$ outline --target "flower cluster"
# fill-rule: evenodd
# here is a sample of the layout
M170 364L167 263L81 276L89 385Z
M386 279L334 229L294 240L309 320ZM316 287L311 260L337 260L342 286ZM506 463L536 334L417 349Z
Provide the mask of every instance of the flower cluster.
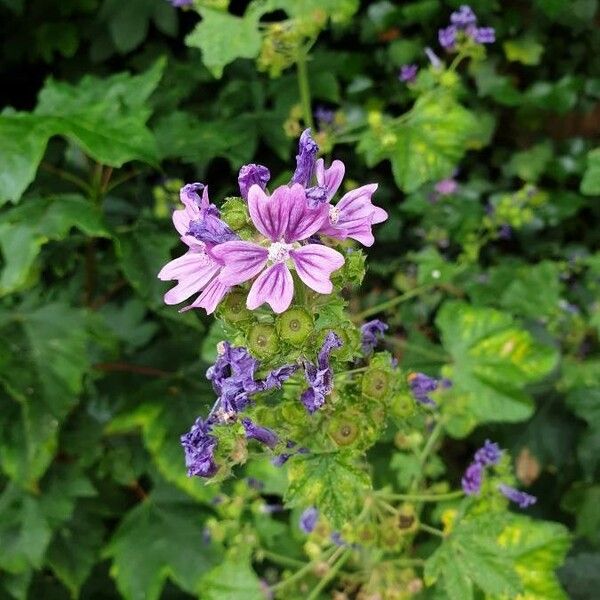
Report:
M486 440L483 446L476 451L473 462L469 465L464 474L461 482L463 490L468 496L474 496L480 493L484 475L486 469L499 463L503 453L498 444L490 441ZM507 498L523 509L536 503L536 497L502 483L498 485L498 490Z
M318 147L309 130L305 130L300 139L295 171L290 184L277 187L270 195L266 189L271 174L265 166L252 164L241 167L238 179L241 197L245 200L254 231L250 239L241 239L220 217L220 210L208 199L208 188L199 182L182 187L180 198L185 208L173 213L173 222L188 250L186 254L168 263L158 275L161 280L177 280L178 284L164 296L166 304L178 304L201 292L188 308L203 308L211 314L231 288L252 281L246 301L247 309L254 310L267 302L276 314L288 310L294 295L293 271L303 284L320 294L330 294L333 288L330 275L343 266L345 259L340 252L322 243L325 236L339 241L351 238L367 246L373 245L372 226L387 219L387 213L370 202L378 184L369 184L346 193L335 205L331 203L342 182L345 170L344 164L337 159L326 169L323 159L317 159Z
M468 39L477 44L490 44L495 42L495 30L490 27L477 27L477 16L470 7L466 5L462 5L459 9L451 14L450 21L450 25L439 30L438 35L438 39L441 46L448 51L454 51L458 42L462 39Z

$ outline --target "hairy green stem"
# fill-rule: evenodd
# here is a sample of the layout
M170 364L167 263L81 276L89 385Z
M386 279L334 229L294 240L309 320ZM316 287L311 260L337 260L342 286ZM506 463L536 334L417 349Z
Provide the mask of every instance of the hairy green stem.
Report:
M346 562L350 557L352 552L351 549L346 549L341 555L335 564L331 568L329 572L325 575L323 577L315 587L307 598L307 600L316 600L320 594L336 576Z
M408 494L382 493L379 495L388 500L395 500L413 502L439 502L463 498L464 494L463 490L456 490L456 491L440 494Z
M357 322L361 322L366 318L376 314L390 309L433 288L432 284L425 285L416 287L396 297L370 307L354 316L354 320Z
M262 549L260 549L260 554L265 558L280 565L289 567L294 568L302 567L307 564L303 561L299 560L293 558L278 554L274 552Z
M443 531L440 530L436 528L423 523L419 523L419 529L429 533L438 537L442 537L442 538L446 537Z
M300 98L303 114L303 118L306 126L314 130L314 124L311 101L310 89L307 66L307 57L306 50L302 49L298 53L296 61L298 83L299 87Z

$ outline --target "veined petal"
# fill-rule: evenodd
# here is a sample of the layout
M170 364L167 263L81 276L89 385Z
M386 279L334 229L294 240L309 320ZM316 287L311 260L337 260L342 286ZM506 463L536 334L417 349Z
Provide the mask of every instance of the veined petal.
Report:
M220 267L214 264L207 267L203 267L196 271L186 276L179 278L178 284L166 293L164 297L165 303L169 305L178 304L188 299L189 297L203 289L217 274Z
M294 184L289 189L289 193L287 197L286 210L288 217L287 225L284 236L284 240L289 243L306 239L317 232L327 217L328 213L328 204L323 204L314 208L309 207L305 190L300 184Z
M367 219L370 221L375 207L371 204L371 197L378 187L377 184L370 184L360 187L345 194L336 206L339 216L338 224L343 227L352 222Z
M312 289L320 293L326 294L331 293L333 287L330 278L332 272L342 267L345 261L344 256L337 251L325 246L317 244L309 244L296 250L290 251L290 256L295 264L298 275L305 284Z
M200 251L190 250L187 253L171 261L164 266L158 274L157 277L163 281L179 279L189 276L206 267L214 265L214 261L211 260L203 250Z
M191 218L189 213L187 209L178 209L173 212L172 219L174 226L178 233L182 236L186 235L188 231Z
M327 187L327 201L331 200L341 185L345 172L345 166L343 162L339 160L334 160L328 169L325 168L323 159L318 159L316 163L316 178L319 186Z
M372 223L374 224L378 224L383 222L387 220L388 216L388 213L383 209L379 207L375 206L374 207L374 212L372 216Z
M267 269L256 279L251 288L247 300L247 305L248 309L253 310L257 308L265 302L269 304L275 313L283 313L289 306L293 297L293 280L290 272L285 263L277 263Z
M224 265L218 280L225 285L232 286L247 281L259 273L264 267L267 261L268 255L268 250L257 245L251 242L243 241L233 241L220 244L211 249L211 253L220 264Z
M212 314L219 303L229 291L230 287L219 282L217 277L205 289L199 297L190 305L180 310L181 313L191 309L198 308L204 308L208 314Z
M252 220L257 229L266 237L275 242L280 240L287 226L288 220L288 196L291 189L287 186L281 186L276 189L271 196L268 196L259 185L253 184L248 192L248 203L249 213Z

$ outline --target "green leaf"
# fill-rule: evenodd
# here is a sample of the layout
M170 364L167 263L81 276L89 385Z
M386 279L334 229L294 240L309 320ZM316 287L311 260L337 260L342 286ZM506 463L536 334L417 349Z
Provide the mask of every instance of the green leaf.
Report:
M152 495L128 512L115 532L104 553L112 562L110 573L115 580L119 591L126 600L158 600L166 580L170 579L188 593L194 593L204 573L218 560L214 547L208 544L203 545L202 525L204 514L197 506L181 501L161 499Z
M88 342L84 312L61 304L48 304L39 308L31 309L22 308L10 314L0 313L0 336L11 343L0 346L0 383L18 405L10 404L0 415L0 464L5 473L11 478L22 481L24 485L30 484L44 472L56 450L56 437L59 423L76 403L83 384L83 376L89 368L87 353ZM20 418L15 418L20 411Z
M583 194L590 195L600 195L600 148L596 148L588 153L587 160L587 168L581 182L580 190Z
M166 62L160 59L144 73L134 77L125 72L103 79L86 75L77 85L57 82L49 78L40 93L38 105L33 113L17 113L6 111L0 116L0 158L5 166L0 181L0 203L10 200L16 202L33 179L49 139L57 134L70 139L98 162L118 168L130 160L140 160L155 165L157 161L157 150L154 137L145 124L151 113L146 101L159 83Z
M575 515L576 521L575 534L585 538L597 547L600 546L600 512L598 508L600 501L600 485L596 484L592 485L586 485L577 483L569 490L562 500L561 507Z
M288 470L289 485L285 498L286 502L291 506L307 507L312 505L317 507L331 523L334 528L339 528L359 512L363 505L364 494L372 486L368 475L351 457L341 453L298 455L290 464Z
M186 45L202 49L202 60L206 66L216 78L221 78L225 66L239 58L254 58L258 55L261 45L261 36L258 28L259 14L254 11L247 11L244 17L238 17L225 12L200 7L199 11L203 20L197 25L193 32L188 35L185 40Z
M478 125L473 114L455 101L450 94L422 95L416 102L413 108L399 119L383 123L381 129L371 129L361 138L358 148L364 155L368 165L373 166L386 158L391 161L393 174L397 184L403 191L410 193L425 183L449 177L468 148L471 140L477 135Z
M524 38L508 40L503 43L503 49L508 60L512 62L518 62L525 65L532 66L539 64L544 48L540 43L529 37Z
M536 342L528 332L515 326L510 315L492 309L473 307L463 302L448 301L441 308L435 321L441 332L444 348L449 351L453 359L452 365L445 368L444 373L454 384L448 389L442 409L450 414L456 411L469 414L478 422L508 421L513 422L526 419L532 414L533 406L530 396L522 390L525 385L541 379L554 368L558 356L556 350ZM460 401L460 405L453 407L454 400Z
M239 550L233 549L222 563L207 573L202 579L198 587L198 591L204 600L264 600L265 594L261 589L260 582L250 563L249 552L243 549Z
M532 183L536 183L542 175L553 156L553 149L551 143L545 142L536 145L527 150L514 153L504 169L505 175L515 175L524 181Z
M498 537L498 543L503 551L503 555L511 560L523 586L523 596L529 600L566 600L567 596L561 586L555 573L556 569L562 564L570 545L570 538L567 528L560 524L536 520L526 517L513 515L509 522Z
M600 589L600 553L595 553L581 552L576 555L567 558L564 565L560 570L561 580L562 580L571 600L588 600L594 597L598 589Z
M48 242L65 238L73 226L89 236L106 237L110 235L103 222L102 212L90 201L79 195L62 195L43 199L39 198L31 199L21 205L3 213L0 217L0 245L4 260L4 266L0 274L0 296L11 293L23 287L30 279L35 260L44 244Z

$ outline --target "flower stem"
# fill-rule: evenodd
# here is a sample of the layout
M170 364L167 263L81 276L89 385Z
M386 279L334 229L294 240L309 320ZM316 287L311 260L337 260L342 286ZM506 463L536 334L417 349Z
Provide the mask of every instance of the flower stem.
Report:
M447 536L442 531L438 529L423 523L419 523L419 529L420 529L433 535L444 538Z
M323 577L315 587L307 598L307 600L316 600L320 594L336 576L342 567L351 555L352 550L348 549L342 553L337 562L333 565L328 573L323 576Z
M395 500L413 502L438 502L456 499L458 499L464 496L464 492L460 489L455 491L441 494L407 494L381 493L381 496L389 500Z
M306 563L302 561L295 559L282 555L266 550L260 548L260 554L265 558L273 562L283 566L287 566L293 568L303 567Z
M312 111L310 89L307 66L307 55L305 49L300 49L296 58L297 76L301 103L303 114L303 118L306 126L314 130L314 123Z
M368 308L354 316L354 320L357 322L361 322L366 318L394 307L429 290L434 286L428 283L427 285L419 286L393 298Z

